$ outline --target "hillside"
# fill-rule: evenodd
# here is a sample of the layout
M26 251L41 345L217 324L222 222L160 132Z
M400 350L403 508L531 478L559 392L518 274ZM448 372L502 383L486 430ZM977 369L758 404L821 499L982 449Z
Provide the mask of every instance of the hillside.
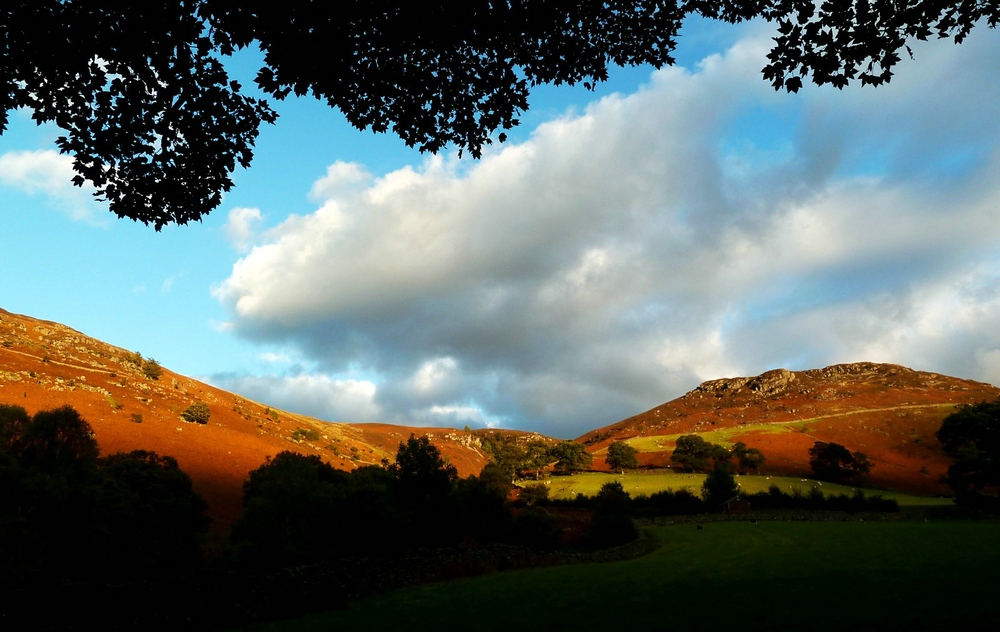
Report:
M208 500L215 530L226 531L240 515L243 482L248 472L282 450L318 455L339 469L350 470L363 465L379 464L384 457L393 460L398 444L412 434L427 435L463 476L478 473L487 461L476 434L441 428L414 428L381 424L331 423L271 408L163 368L157 380L145 374L150 362L139 354L96 340L61 324L34 319L0 310L0 403L21 405L31 413L68 404L77 409L93 428L102 454L143 449L174 457L192 479L196 490ZM180 414L194 402L204 402L212 413L208 424L186 423Z
M667 466L677 435L697 433L714 442L731 444L739 440L766 453L765 472L800 475L809 473L807 450L817 441L836 442L869 456L874 464L870 479L873 486L919 493L948 492L939 479L950 463L934 436L942 420L959 405L998 399L1000 389L989 384L913 370L892 364L855 363L797 372L779 369L756 376L707 381L681 397L607 427L594 430L579 438L597 456L614 440L626 440L640 451L640 464Z

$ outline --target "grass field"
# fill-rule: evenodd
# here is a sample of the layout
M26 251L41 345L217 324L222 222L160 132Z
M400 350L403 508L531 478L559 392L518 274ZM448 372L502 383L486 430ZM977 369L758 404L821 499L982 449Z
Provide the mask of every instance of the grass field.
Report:
M256 632L352 630L475 630L508 632L512 630L696 630L707 629L762 630L1000 630L1000 611L995 606L1000 560L1000 522L904 521L900 522L731 522L707 523L702 531L689 524L651 529L661 546L648 556L622 562L542 568L414 587L359 601L348 609L251 628Z
M554 476L545 480L552 498L574 498L576 494L595 495L604 483L618 480L633 497L642 494L649 494L668 489L678 490L686 488L698 494L705 478L705 474L687 474L664 471L627 473L623 476L618 474L589 472L565 476ZM736 478L741 489L747 493L766 491L772 483L787 493L797 489L807 495L815 485L827 495L838 494L853 494L855 487L820 482L809 479L773 476L740 476ZM887 491L864 489L866 495L880 494L887 499L895 499L902 506L950 505L952 500L945 498L923 497ZM521 484L533 484L529 479Z
M810 422L815 422L817 419L806 419L792 422L760 424L751 424L698 433L706 441L730 447L735 443L735 437L753 432L773 434L796 431L806 431ZM689 432L669 435L655 435L635 437L625 440L626 443L635 448L640 452L653 452L672 451L676 444L676 440L684 434L694 434ZM602 454L606 452L606 448L602 448L594 454Z

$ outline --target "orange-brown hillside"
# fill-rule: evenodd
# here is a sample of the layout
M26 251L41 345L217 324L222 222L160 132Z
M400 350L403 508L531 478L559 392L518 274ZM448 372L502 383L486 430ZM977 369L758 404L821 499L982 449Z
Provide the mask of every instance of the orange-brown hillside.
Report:
M282 450L319 455L337 468L348 470L394 458L399 443L412 434L427 435L463 476L479 472L487 461L476 434L441 428L416 428L378 424L331 423L271 408L165 369L157 380L144 374L141 356L84 335L63 325L0 311L0 403L21 405L31 413L64 405L74 406L93 427L102 454L143 449L174 457L192 479L196 490L208 500L215 530L226 531L240 515L243 482L248 473ZM204 402L212 412L208 425L184 422L180 413L195 402Z
M640 449L640 463L667 467L675 439L681 434L698 433L715 442L742 442L765 452L767 472L798 475L809 473L808 450L815 441L836 442L869 456L874 464L870 480L873 486L923 493L935 493L948 491L939 481L950 463L934 436L943 419L960 405L1000 398L1000 389L989 384L908 369L899 365L865 363L842 364L798 373L778 368L755 377L743 377L708 381L677 399L607 427L591 431L579 438L598 454L613 440L627 440Z

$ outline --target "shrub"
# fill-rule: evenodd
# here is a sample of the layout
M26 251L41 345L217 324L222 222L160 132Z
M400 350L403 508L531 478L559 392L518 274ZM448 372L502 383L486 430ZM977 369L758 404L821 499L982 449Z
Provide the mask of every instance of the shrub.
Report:
M208 424L210 416L210 411L207 405L201 402L196 402L188 407L186 410L181 413L181 418L190 423Z
M150 359L143 361L141 366L143 374L149 379L154 380L158 380L162 374L162 366L154 359L150 358Z
M316 441L320 439L320 434L317 430L313 429L297 428L292 434L292 439L298 441L302 440L311 441Z

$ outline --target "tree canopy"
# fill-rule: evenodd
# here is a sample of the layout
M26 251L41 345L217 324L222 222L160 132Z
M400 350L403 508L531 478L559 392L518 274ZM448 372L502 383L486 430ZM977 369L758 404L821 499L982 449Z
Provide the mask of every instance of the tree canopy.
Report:
M947 481L956 493L961 494L974 490L978 492L987 488L1000 489L1000 401L965 406L946 417L936 435L946 453L955 460L948 470Z
M849 449L840 444L817 441L809 450L810 460L810 467L818 478L835 482L847 480L862 481L866 478L870 471L872 466L871 462L865 454L856 451L852 453Z
M909 41L939 37L961 42L980 20L994 27L1000 18L1000 5L983 0L853 3L771 0L755 2L642 0L626 2L440 0L434 3L379 1L323 3L306 0L199 0L123 3L110 0L8 0L0 9L0 133L6 129L8 111L28 107L37 123L53 122L66 133L55 141L60 151L74 156L75 184L91 183L114 214L155 226L198 220L220 204L237 164L248 167L260 126L277 118L267 101L245 95L220 61L238 49L258 45L265 57L254 83L273 99L310 95L340 110L356 128L397 134L406 144L433 153L450 144L477 157L494 138L502 142L528 106L529 88L543 83L593 85L608 78L608 64L670 66L682 20L695 14L732 23L763 17L779 29L762 76L776 88L796 92L805 80L842 87L853 81L875 85L887 82Z
M613 469L623 471L627 468L634 468L638 467L638 450L632 446L623 441L615 441L608 446L606 460L607 464Z

